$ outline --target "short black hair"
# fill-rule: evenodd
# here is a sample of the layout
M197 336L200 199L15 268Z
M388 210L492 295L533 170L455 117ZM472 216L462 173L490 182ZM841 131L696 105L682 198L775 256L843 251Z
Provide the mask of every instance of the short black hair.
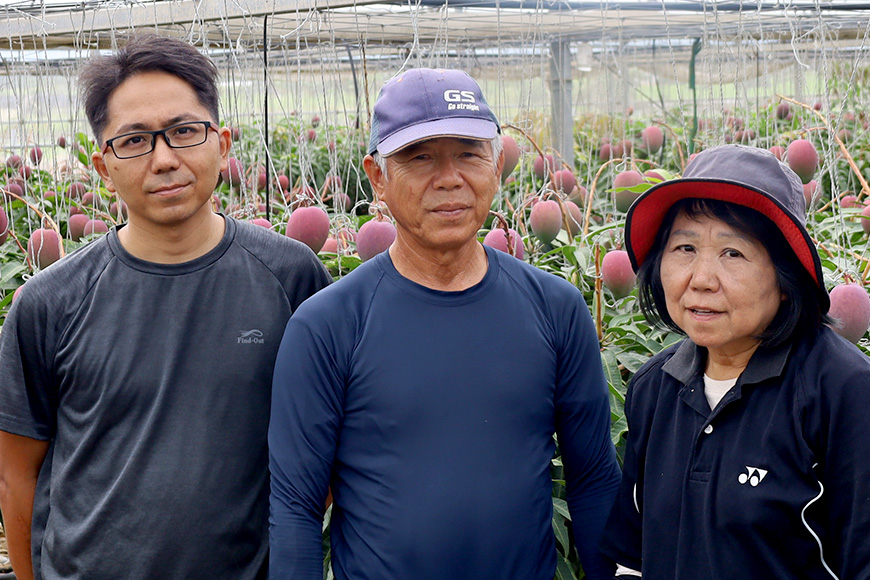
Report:
M84 66L79 76L79 85L87 118L98 142L102 142L102 134L108 121L108 100L114 90L127 79L139 73L159 71L174 75L191 85L199 101L210 113L214 122L219 120L219 101L217 85L218 70L212 61L193 46L176 38L164 37L149 33L138 33L129 37L129 41L114 54L92 58Z
M779 289L785 296L775 317L758 338L764 346L775 346L786 342L800 329L817 329L831 321L824 310L816 284L775 224L761 213L741 205L713 199L688 198L676 202L665 215L651 250L638 270L638 297L640 308L647 320L656 325L685 334L668 314L660 272L662 256L675 219L681 214L691 219L706 217L718 220L759 242L768 252L775 270L776 279Z

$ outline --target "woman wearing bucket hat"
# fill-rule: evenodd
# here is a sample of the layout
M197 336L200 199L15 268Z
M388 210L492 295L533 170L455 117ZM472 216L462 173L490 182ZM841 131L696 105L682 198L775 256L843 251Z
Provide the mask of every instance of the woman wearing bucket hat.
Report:
M601 550L618 565L617 577L673 580L870 578L870 438L866 434L870 409L870 359L826 326L828 304L819 257L805 227L805 205L800 178L767 151L743 146L724 146L702 152L689 164L683 177L657 185L638 198L627 213L626 246L638 279L640 305L648 319L685 334L688 338L656 355L636 373L628 390L625 407L629 428L621 486Z

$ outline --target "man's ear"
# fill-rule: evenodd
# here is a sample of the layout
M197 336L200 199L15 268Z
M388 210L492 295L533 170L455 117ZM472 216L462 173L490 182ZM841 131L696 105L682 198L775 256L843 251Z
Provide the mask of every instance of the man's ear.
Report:
M222 172L228 170L228 163L229 155L232 145L232 138L231 129L225 126L218 129L218 134L220 149L221 161L220 168Z
M94 167L101 177L106 188L111 192L118 193L115 187L106 165L103 152L99 151L94 151L92 154L92 162Z
M364 170L375 192L378 193L383 190L385 181L383 173L379 165L375 161L372 155L365 155L363 162Z
M364 170L369 180L376 198L381 201L389 205L385 197L387 179L384 173L371 155L366 155L363 161Z

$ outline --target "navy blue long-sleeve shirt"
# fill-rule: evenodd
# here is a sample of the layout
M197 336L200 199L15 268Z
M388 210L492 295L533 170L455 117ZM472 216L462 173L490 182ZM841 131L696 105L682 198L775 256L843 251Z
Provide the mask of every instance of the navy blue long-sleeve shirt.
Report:
M590 580L609 578L612 573L597 553L597 544L618 486L619 471L609 434L610 410L597 341L587 307L579 291L567 282L496 251L488 250L489 269L481 283L461 292L440 292L415 284L397 273L386 252L358 268L353 274L306 301L289 322L276 362L269 441L272 473L271 578L322 579L322 518L329 485L334 497L331 532L335 578L495 579L552 580L557 555L553 535L550 467L556 432L567 475L568 501L581 560Z

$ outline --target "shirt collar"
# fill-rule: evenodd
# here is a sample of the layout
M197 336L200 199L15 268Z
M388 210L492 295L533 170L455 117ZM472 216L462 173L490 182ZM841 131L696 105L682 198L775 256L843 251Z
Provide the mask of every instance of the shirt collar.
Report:
M773 347L760 346L753 354L747 367L737 381L742 384L755 384L782 374L793 346L793 342L789 341L783 344ZM688 384L694 377L702 375L706 358L706 349L698 346L687 338L680 345L672 357L663 365L662 369L683 384Z

